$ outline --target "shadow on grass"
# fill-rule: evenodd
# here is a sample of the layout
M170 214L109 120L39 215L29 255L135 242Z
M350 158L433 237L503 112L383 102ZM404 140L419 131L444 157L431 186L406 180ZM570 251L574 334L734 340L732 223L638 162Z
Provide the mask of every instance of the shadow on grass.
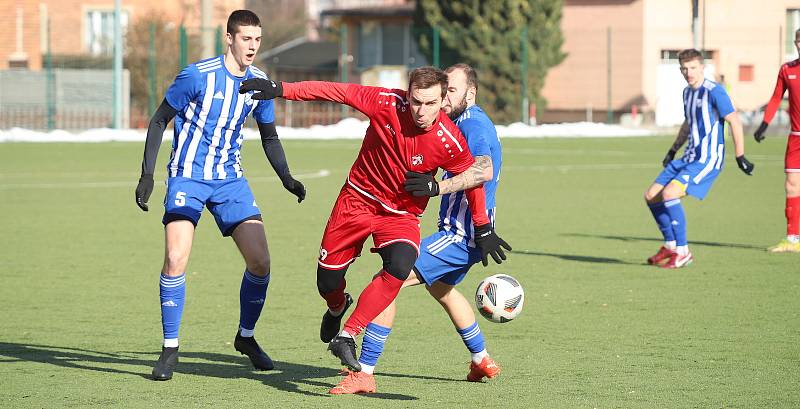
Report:
M334 385L320 379L337 376L339 372L337 369L280 361L275 361L275 369L271 371L255 371L247 358L235 355L201 352L181 352L181 360L175 373L230 379L240 378L256 380L280 390L310 396L331 397L326 391ZM0 342L0 365L15 362L34 362L75 369L134 376L151 379L150 371L160 352L134 352L128 351L106 352L77 348L56 346ZM376 393L364 397L394 400L417 400L417 397L402 394ZM460 381L459 379L451 379L413 375L381 373L380 377L410 378L423 380ZM304 384L320 389L319 393L302 390L298 387ZM139 367L128 371L114 366L131 365ZM199 360L208 362L191 362Z
M566 233L562 236L590 238L597 238L627 242L644 241L648 241L662 243L663 239L656 237L643 237L627 236L605 235L599 235L579 233ZM698 245L716 247L721 247L747 249L763 251L764 247L747 244L700 241L689 240L689 245Z
M523 255L544 256L558 258L563 260L590 263L618 264L627 265L640 265L645 263L636 263L614 258L589 256L562 254L541 252L525 250L512 250L509 252L518 255Z

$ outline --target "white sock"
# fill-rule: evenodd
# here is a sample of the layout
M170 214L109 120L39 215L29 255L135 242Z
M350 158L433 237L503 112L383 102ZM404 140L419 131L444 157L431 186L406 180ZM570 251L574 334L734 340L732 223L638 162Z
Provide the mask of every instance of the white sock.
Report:
M179 346L178 343L178 339L176 338L174 339L164 339L163 344L164 347L170 348L174 348Z
M800 242L800 235L787 235L787 241L789 241L791 243L796 243Z
M472 353L472 358L471 356L472 361L476 364L480 364L484 358L484 357L488 356L488 352L485 349L481 351L476 353Z
M254 329L250 329L250 330L240 327L240 335L243 337L253 337L254 335Z
M676 250L679 255L684 256L688 254L689 252L688 245L683 245L685 246L677 246L677 250Z
M349 333L345 330L342 330L339 334L339 336L345 337L353 339L354 337Z
M664 245L667 249L672 250L674 251L676 248L677 247L675 239L671 241L666 241Z
M371 375L375 372L374 371L375 366L371 365L363 364L365 363L360 363L361 365L361 372Z

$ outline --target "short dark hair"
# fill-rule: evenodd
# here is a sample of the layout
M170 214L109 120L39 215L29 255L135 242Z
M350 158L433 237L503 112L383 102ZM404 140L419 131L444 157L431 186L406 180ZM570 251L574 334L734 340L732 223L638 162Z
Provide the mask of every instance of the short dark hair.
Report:
M418 89L428 89L438 84L441 88L442 99L446 96L447 91L448 79L447 75L441 70L435 67L429 66L424 66L412 70L409 76L409 83L408 90L410 93L412 85L413 86Z
M231 13L227 21L227 32L233 36L241 26L252 26L261 27L261 23L259 17L253 12L249 10L236 10Z
M465 73L467 80L467 87L474 87L477 91L478 85L478 79L476 71L470 65L463 63L457 63L447 68L444 72L447 74L451 73L457 69L461 70Z
M687 49L683 50L678 53L678 59L680 64L685 63L694 60L698 60L702 64L704 61L703 53L698 50L691 48L693 49Z

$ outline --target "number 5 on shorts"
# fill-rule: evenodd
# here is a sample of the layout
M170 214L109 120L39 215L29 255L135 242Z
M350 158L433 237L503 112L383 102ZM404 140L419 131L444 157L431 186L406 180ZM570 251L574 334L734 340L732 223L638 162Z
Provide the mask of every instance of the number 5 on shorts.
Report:
M186 192L177 192L175 196L176 198L174 202L176 206L183 206L186 204L186 200L185 195L186 197Z

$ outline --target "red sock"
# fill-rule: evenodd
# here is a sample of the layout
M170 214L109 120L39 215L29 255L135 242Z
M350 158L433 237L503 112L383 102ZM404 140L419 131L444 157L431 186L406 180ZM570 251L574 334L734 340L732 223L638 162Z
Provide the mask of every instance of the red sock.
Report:
M334 311L338 310L344 306L345 300L345 294L344 290L346 287L346 279L343 278L338 288L335 290L328 293L324 293L320 292L320 294L326 301L327 305L329 309Z
M351 335L356 336L389 305L397 296L402 286L403 281L396 278L385 271L381 271L363 291L360 296L355 309L346 322L343 328Z
M795 197L787 197L786 202L785 213L787 221L787 235L796 235L800 234L800 195Z

